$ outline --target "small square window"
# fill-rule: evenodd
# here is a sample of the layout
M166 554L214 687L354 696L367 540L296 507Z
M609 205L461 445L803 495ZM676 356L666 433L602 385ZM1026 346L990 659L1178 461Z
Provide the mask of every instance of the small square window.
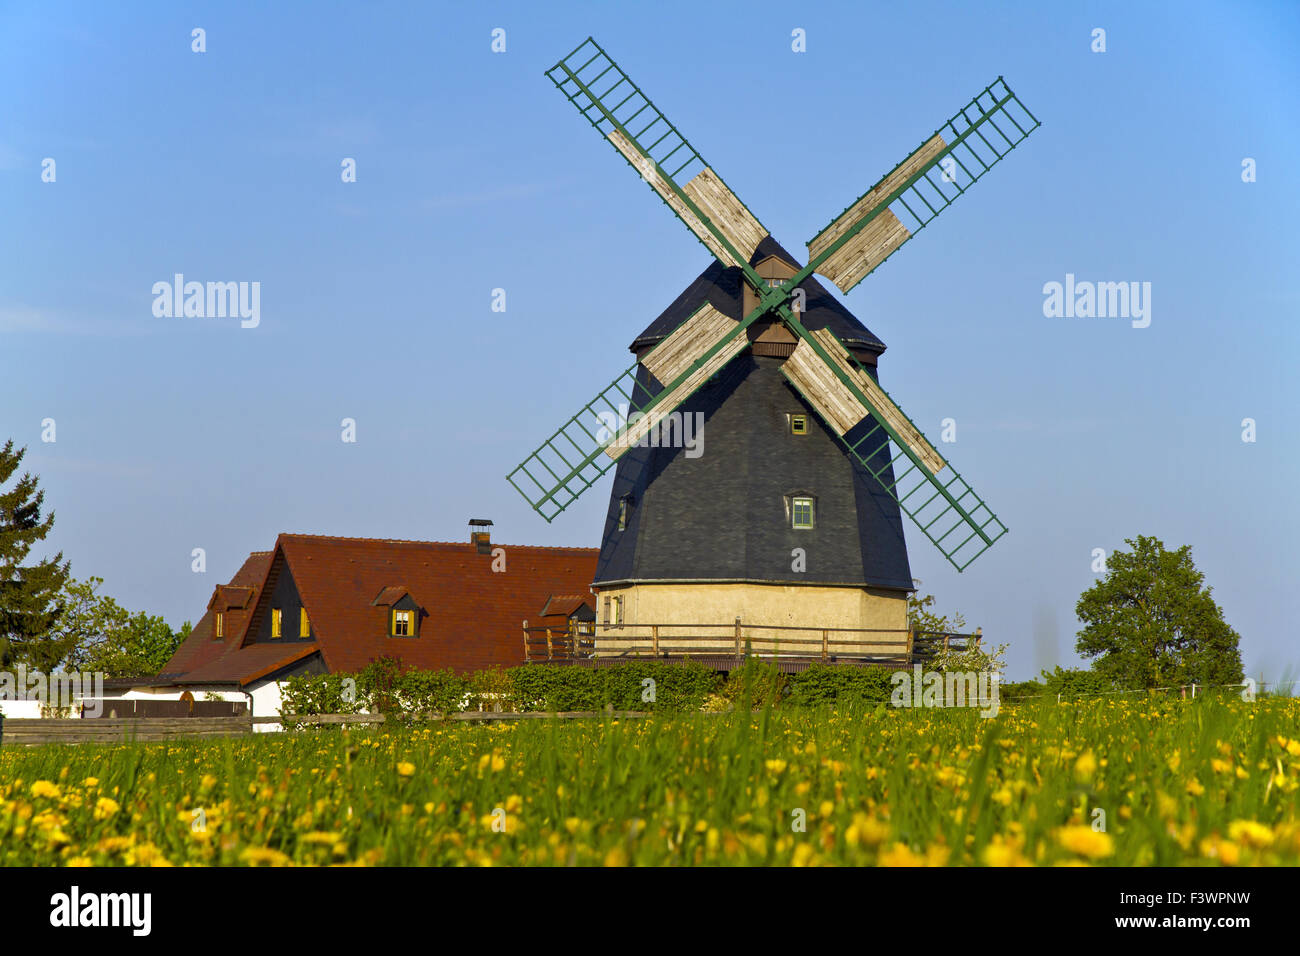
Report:
M793 528L798 529L812 529L814 525L814 503L812 497L795 497L792 502L791 512Z
M808 430L807 415L790 415L791 433L795 435L806 435Z
M393 613L393 636L401 637L410 636L413 632L412 628L413 620L413 612L408 610L395 610Z

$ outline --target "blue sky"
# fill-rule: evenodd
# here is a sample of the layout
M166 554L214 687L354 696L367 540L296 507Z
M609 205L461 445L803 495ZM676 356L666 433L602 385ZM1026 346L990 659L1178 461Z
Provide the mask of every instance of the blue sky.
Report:
M998 4L987 10L948 4L658 4L415 4L0 4L0 434L26 446L58 517L50 543L127 607L196 621L215 585L281 531L462 541L468 517L491 517L505 543L598 545L610 478L548 526L501 477L631 360L626 345L709 261L708 254L541 75L592 33L792 252L1000 73L1044 125L930 227L843 300L887 345L880 380L931 439L954 417L958 441L941 448L1012 531L962 575L909 528L914 574L940 603L1009 648L1011 676L1074 660L1074 601L1093 580L1092 551L1144 533L1189 546L1242 641L1248 671L1275 677L1296 660L1297 447L1300 194L1291 164L1300 152L1300 6L1293 4ZM233 319L155 318L151 286L180 271L190 279L261 282L261 325L249 330ZM1082 280L1151 282L1151 324L1043 317L1043 285L1070 273ZM342 418L357 420L357 443L339 441ZM342 158L356 158L357 183L340 182ZM191 573L193 548L206 548L208 573ZM206 30L207 53L191 52L192 28ZM490 51L492 29L506 30L506 53ZM1241 182L1243 158L1257 161L1257 182ZM56 419L57 442L40 441L44 418ZM807 53L791 52L793 29L806 30ZM1240 440L1245 417L1257 420L1257 442ZM491 311L492 289L506 289L507 311ZM1106 29L1106 53L1090 51L1096 27ZM41 182L44 158L56 160L56 182Z

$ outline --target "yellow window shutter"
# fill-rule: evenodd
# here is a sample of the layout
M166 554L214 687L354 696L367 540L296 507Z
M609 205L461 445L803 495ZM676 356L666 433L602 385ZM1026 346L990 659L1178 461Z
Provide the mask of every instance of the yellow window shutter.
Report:
M300 608L300 637L305 638L310 637L310 623L308 614L305 608Z

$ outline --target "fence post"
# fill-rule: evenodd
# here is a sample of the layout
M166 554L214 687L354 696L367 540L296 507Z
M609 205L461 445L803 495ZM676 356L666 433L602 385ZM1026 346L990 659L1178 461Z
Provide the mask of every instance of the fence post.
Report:
M652 655L657 658L659 656L658 633L658 625L652 625L651 629L652 631Z
M547 661L551 661L553 655L552 638L552 633L549 627L546 630Z
M742 631L741 618L736 616L734 627L735 651L735 655L738 660L741 656L742 638Z
M527 663L530 659L529 641L528 628L528 621L524 619L523 626L523 642L525 654L524 659Z
M906 649L906 663L912 663L914 652L914 645L918 632L918 628L909 628L907 632Z

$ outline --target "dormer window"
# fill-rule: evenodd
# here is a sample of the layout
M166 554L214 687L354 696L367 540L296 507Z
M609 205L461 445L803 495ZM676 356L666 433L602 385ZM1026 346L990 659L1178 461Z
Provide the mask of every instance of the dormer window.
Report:
M214 639L222 639L224 636L224 612L217 612L215 616L214 627Z
M385 632L388 637L408 637L415 638L419 636L420 616L422 612L420 606L404 586L396 585L383 588L372 602L372 606L384 608L386 621Z
M808 425L807 416L803 414L791 414L790 419L791 435L806 435L808 432Z
M272 610L271 625L271 639L277 639L283 636L282 623L283 625L283 614L282 610L277 608Z

